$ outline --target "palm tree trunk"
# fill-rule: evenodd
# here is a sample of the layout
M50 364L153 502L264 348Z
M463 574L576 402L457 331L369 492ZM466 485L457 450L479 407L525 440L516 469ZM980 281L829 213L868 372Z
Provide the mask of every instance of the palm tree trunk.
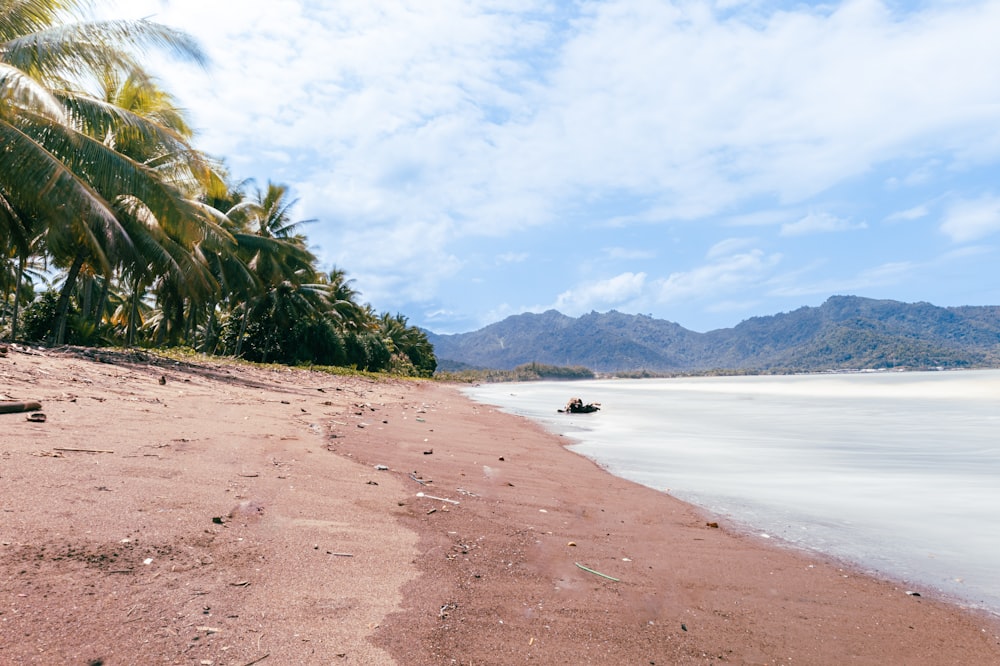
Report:
M199 306L193 297L187 299L187 328L184 341L185 345L192 348L198 348L198 328L200 318L204 315L203 306Z
M131 300L131 310L128 323L126 342L126 346L130 348L134 345L135 330L136 328L135 324L138 317L138 296L140 285L140 276L136 275L134 279Z
M80 311L83 319L89 321L92 317L92 313L91 309L93 304L93 276L89 276L83 280L83 286L82 301L80 305Z
M54 334L52 340L54 345L60 345L64 344L70 301L70 296L75 285L78 276L85 260L85 253L82 248L77 254L67 276L57 304L57 321Z
M217 326L216 307L214 303L211 306L208 324L206 328L206 334L202 351L206 351L214 356L216 352L220 336L217 335L216 330ZM211 349L209 352L209 344Z
M107 306L110 284L111 281L110 276L105 276L102 284L102 288L95 314L98 327L100 328L103 324L104 317Z
M17 340L19 317L19 305L20 291L26 260L26 256L20 255L18 259L18 265L14 287L14 301L12 311L12 319L10 340L13 342Z
M240 357L243 339L248 324L249 310L249 303L244 304L244 311L234 353L234 357Z

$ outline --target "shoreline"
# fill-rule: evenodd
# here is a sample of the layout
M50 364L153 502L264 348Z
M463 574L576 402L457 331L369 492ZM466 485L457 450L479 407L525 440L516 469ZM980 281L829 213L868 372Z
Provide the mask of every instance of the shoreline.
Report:
M592 382L573 390L608 404L612 413L570 419L544 410L567 393L557 382L468 389L466 395L540 422L547 429L574 439L570 450L595 459L610 472L678 497L750 533L840 561L868 574L910 585L912 590L1000 616L1000 590L993 554L1000 543L988 510L1000 498L988 475L1000 460L990 448L990 405L1000 378L995 369L958 381L933 373L903 378L832 380L817 377L801 381L759 383L757 378L694 383L684 380L650 384ZM975 458L978 466L968 472L966 462ZM795 417L799 406L808 417ZM853 421L854 409L863 414Z
M770 546L797 554L805 558L819 560L841 569L850 570L856 574L888 583L921 597L929 597L968 613L984 616L988 622L1000 623L1000 610L973 600L977 595L969 591L965 596L956 591L941 587L936 583L927 580L909 579L890 570L880 568L849 556L825 551L819 547L793 541L782 536L766 532L767 536L762 538L762 529L749 522L735 518L728 518L725 530L743 538L755 540L766 547ZM661 493L691 507L708 521L720 522L726 520L726 516L703 505L693 499L686 499L616 474L595 460L570 448L577 443L573 442L565 445L568 452L594 462L603 472L639 486Z
M430 631L434 638L427 652L456 658L458 663L518 663L535 659L559 663L703 663L707 659L752 663L789 659L797 663L832 663L852 654L857 663L962 663L969 659L998 659L997 618L930 598L909 596L892 581L875 579L829 558L787 549L737 531L710 527L704 511L658 491L615 476L590 459L567 449L565 440L532 421L468 399L454 386L432 386L421 389L436 396L438 417L426 421L427 446L458 437L482 444L433 449L433 458L423 457L412 439L383 449L371 441L350 451L387 456L422 473L432 469L436 487L470 487L470 476L484 489L475 519L462 522L450 511L447 524L434 529L435 517L413 517L427 551L461 542L471 525L495 519L518 536L516 553L514 581L502 582L513 573L485 562L502 557L505 547L476 556L476 550L421 565L426 577L418 592L409 589L407 612L393 620L392 630L427 617L427 579L440 583L454 596L466 595L446 617L406 636L410 648ZM554 652L530 652L564 614L581 626L565 627ZM523 609L513 621L498 612L483 618L482 608ZM577 562L621 580L608 583L576 568ZM520 651L503 652L517 634L526 637ZM967 620L965 638L953 643L953 631ZM782 625L778 631L761 626L765 617ZM821 635L832 628L838 639L826 644ZM461 638L481 644L472 655ZM930 626L950 626L948 639ZM592 652L598 645L608 651L600 659ZM436 464L440 452L449 457L447 464ZM962 651L984 649L978 658ZM486 578L501 578L494 586L485 583ZM623 523L608 513L632 519Z
M53 350L0 359L1 399L41 399L49 421L35 424L17 415L0 415L0 663L178 663L341 663L392 664L640 663L955 664L1000 662L1000 620L938 600L908 595L894 583L710 523L702 511L661 492L616 477L540 426L466 398L456 386L394 380L377 381L299 370L184 363L118 353L69 354Z

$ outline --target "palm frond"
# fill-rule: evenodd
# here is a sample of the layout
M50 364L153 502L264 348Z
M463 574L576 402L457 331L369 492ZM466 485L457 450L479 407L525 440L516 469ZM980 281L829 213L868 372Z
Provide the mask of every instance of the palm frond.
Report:
M72 0L4 0L0 6L0 42L6 42L18 36L32 33L50 26L60 13L67 13L81 4Z
M133 52L154 48L166 50L174 56L203 66L207 64L207 57L195 40L181 31L146 20L135 21L112 20L57 24L9 38L4 44L3 61L29 74L44 77L60 77L68 73L77 74L111 69L129 71L142 69Z
M0 116L10 121L14 119L21 108L29 108L56 121L65 122L67 118L65 110L60 101L49 89L17 68L0 61Z
M7 122L0 120L0 144L5 147L0 152L0 189L14 206L35 210L50 221L48 226L79 227L81 219L105 229L104 238L111 242L120 232L120 226L108 201L86 180L71 169L39 140ZM39 133L51 137L59 134L61 126L52 124L44 129L35 126ZM60 143L73 143L74 136L62 136ZM95 241L97 237L93 234L85 235ZM99 246L92 250L100 252Z
M116 148L122 148L123 144L136 144L150 146L161 146L164 150L178 152L192 151L188 141L188 136L169 125L159 121L158 117L138 113L114 103L78 93L59 91L54 95L64 106L71 121L78 130L91 136L98 137L114 134L116 138Z
M161 179L156 171L122 154L91 137L54 124L39 116L24 119L32 121L23 123L25 133L55 156L67 171L102 195L102 200L107 201L123 195L131 195L142 201L162 223L180 223L186 218L200 214L197 208L175 187Z

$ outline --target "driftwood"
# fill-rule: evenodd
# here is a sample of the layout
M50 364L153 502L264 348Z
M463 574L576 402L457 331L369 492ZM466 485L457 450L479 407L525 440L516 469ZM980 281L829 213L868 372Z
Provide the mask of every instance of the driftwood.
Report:
M561 413L590 413L598 411L600 408L600 403L583 403L582 399L578 398L571 398L565 408L557 410Z
M61 452L70 452L93 453L106 453L111 454L116 453L112 450L94 449L79 448L59 447L54 447L53 450Z
M30 401L11 401L9 402L0 402L0 414L9 413L17 413L37 411L42 409L40 402Z

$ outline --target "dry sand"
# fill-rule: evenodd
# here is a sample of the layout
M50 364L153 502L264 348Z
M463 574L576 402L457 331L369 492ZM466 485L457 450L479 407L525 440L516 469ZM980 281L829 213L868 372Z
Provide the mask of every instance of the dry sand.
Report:
M186 364L141 354L101 351L12 349L0 362L0 400L38 400L48 420L32 422L23 414L0 414L0 664L265 664L523 664L1000 664L1000 624L995 617L970 612L888 582L741 533L666 495L611 476L535 425L466 400L454 387L425 382L375 381L298 370Z

